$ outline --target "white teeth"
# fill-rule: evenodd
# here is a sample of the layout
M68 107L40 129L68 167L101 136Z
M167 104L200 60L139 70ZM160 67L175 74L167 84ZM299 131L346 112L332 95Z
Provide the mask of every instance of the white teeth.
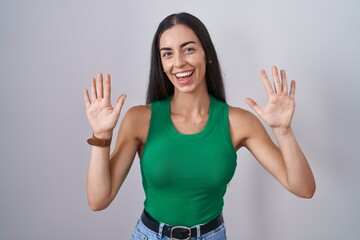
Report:
M179 78L188 76L192 74L192 71L188 71L190 72L184 72L175 74L175 76Z

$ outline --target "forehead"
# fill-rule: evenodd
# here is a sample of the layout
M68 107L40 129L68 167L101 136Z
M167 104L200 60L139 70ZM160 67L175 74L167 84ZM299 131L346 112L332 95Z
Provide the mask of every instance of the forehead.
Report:
M183 42L193 41L199 44L200 44L200 42L198 38L192 29L191 29L185 25L181 24L177 24L171 28L164 31L160 37L159 45L160 48L165 47L175 47L180 46Z

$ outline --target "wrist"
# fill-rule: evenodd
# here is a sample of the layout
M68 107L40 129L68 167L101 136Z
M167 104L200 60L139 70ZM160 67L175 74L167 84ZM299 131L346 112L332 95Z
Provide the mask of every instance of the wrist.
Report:
M94 135L96 134L94 133L91 139L90 137L87 141L88 144L94 146L101 147L103 148L110 147L112 139L112 137L104 138L100 138Z
M111 139L113 134L113 132L111 131L109 132L102 132L98 133L94 132L93 135L93 137L100 139Z
M290 134L292 134L292 130L291 127L285 127L287 128L282 127L278 127L276 128L272 128L272 132L273 131L275 135L280 136L286 136Z

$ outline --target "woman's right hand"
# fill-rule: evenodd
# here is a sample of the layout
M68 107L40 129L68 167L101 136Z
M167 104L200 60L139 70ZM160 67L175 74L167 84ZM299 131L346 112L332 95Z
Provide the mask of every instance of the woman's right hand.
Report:
M86 107L86 111L87 117L92 129L95 137L103 139L108 139L112 137L113 129L115 128L120 115L120 112L125 100L126 96L124 94L119 97L116 104L114 108L112 107L110 99L111 90L110 75L105 73L105 82L103 85L103 76L100 72L96 81L95 78L91 79L91 100L87 89L84 90L84 98Z

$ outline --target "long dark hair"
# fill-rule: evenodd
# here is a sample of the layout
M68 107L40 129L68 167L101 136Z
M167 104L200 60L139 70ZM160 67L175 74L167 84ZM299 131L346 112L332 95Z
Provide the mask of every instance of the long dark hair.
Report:
M220 101L226 102L225 92L219 63L217 55L209 34L204 24L199 19L192 15L184 12L182 13L172 14L165 18L159 25L153 39L151 51L151 62L149 80L146 103L149 104L154 101L165 99L174 93L174 87L163 70L159 50L159 41L163 32L171 28L177 24L183 24L190 28L196 34L200 41L204 50L207 62L206 67L206 73L205 75L208 92Z

